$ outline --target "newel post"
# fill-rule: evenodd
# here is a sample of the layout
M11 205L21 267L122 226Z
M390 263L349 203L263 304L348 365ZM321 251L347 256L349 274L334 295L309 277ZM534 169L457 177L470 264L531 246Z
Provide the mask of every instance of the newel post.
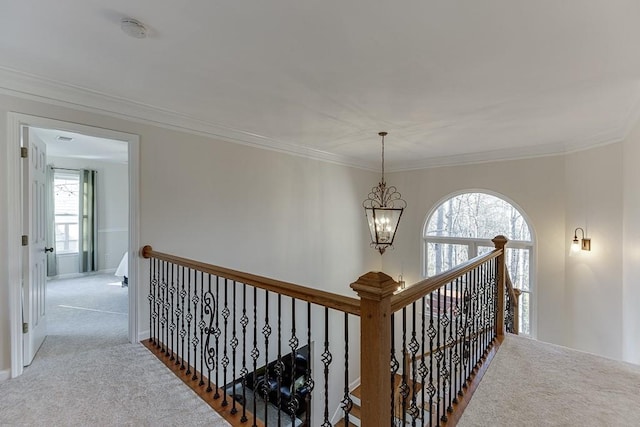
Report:
M362 425L368 427L389 426L391 418L391 375L390 371L391 351L391 297L399 285L391 277L381 272L369 272L350 285L353 290L357 292L361 300L361 391Z
M496 293L497 291L497 302L495 323L496 333L497 336L504 336L505 332L505 300L506 278L506 255L505 247L508 240L504 235L497 235L492 241L494 244L496 249L502 249L502 253L497 258L496 284L497 286Z

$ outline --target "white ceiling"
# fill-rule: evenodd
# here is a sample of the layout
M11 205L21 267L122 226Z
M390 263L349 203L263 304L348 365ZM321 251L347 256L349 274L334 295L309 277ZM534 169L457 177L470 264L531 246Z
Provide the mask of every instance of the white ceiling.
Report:
M640 2L636 0L407 0L402 2L377 0L272 0L268 1L172 0L0 0L0 87L6 91L58 97L73 104L204 133L230 140L379 170L380 147L377 131L388 130L386 157L388 170L396 170L564 152L621 140L638 117L640 94ZM146 23L151 35L141 40L128 37L119 28L119 20L127 15Z
M95 160L124 164L128 162L128 142L90 136L61 130L49 129L30 127L30 132L45 143L47 147L47 156ZM58 137L69 138L71 140L62 140Z

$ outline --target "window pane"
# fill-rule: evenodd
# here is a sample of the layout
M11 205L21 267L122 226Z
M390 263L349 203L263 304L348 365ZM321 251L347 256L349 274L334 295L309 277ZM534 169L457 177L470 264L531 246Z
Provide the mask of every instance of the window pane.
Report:
M529 269L530 253L529 249L519 249L507 248L506 254L507 258L506 262L508 271L514 287L526 291L530 291L529 282Z
M483 193L466 193L454 197L441 204L430 218L426 232L426 236L441 236L490 239L501 234L512 240L531 241L531 235L527 224L518 210L508 202L497 197Z
M477 251L478 252L477 254L478 256L487 254L488 253L492 252L495 248L495 247L482 246L478 246Z
M530 296L529 292L523 292L520 297L519 308L520 308L519 315L520 322L519 329L520 334L529 335L531 334L530 321Z
M437 243L429 242L427 245L427 276L432 276L448 270L469 259L469 249L467 245L452 244L444 243Z
M54 173L54 190L55 238L56 252L61 254L66 253L78 253L78 248L79 228L78 224L79 216L79 173L76 171L60 171L56 170Z

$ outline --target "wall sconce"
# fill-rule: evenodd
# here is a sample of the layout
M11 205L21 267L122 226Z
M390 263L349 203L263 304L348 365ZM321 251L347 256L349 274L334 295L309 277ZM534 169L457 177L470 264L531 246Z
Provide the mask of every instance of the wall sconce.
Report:
M404 290L406 287L406 283L404 280L402 275L399 275L398 278L397 283L398 281L398 290Z
M580 249L586 251L591 251L591 239L586 237L583 229L579 227L574 230L574 236L571 248L572 253L578 252ZM581 239L578 239L577 232L579 229L581 232Z

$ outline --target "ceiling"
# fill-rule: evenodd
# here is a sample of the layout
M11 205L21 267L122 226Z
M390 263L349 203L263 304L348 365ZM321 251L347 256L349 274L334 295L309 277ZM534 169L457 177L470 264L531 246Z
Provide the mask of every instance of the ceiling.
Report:
M22 1L0 0L0 90L14 94L55 98L79 107L195 132L233 141L370 169L379 169L380 155L379 131L388 131L385 162L389 171L560 153L622 140L638 117L640 94L640 3L636 0L409 0L401 2L377 0L323 1L273 0L260 2L205 0L182 2L171 0L34 0ZM120 19L129 16L144 22L150 31L147 39L131 39L120 30Z
M49 129L30 127L32 134L41 140L46 144L47 152L47 157L60 157L93 160L124 164L128 162L128 142L90 136L61 130Z

